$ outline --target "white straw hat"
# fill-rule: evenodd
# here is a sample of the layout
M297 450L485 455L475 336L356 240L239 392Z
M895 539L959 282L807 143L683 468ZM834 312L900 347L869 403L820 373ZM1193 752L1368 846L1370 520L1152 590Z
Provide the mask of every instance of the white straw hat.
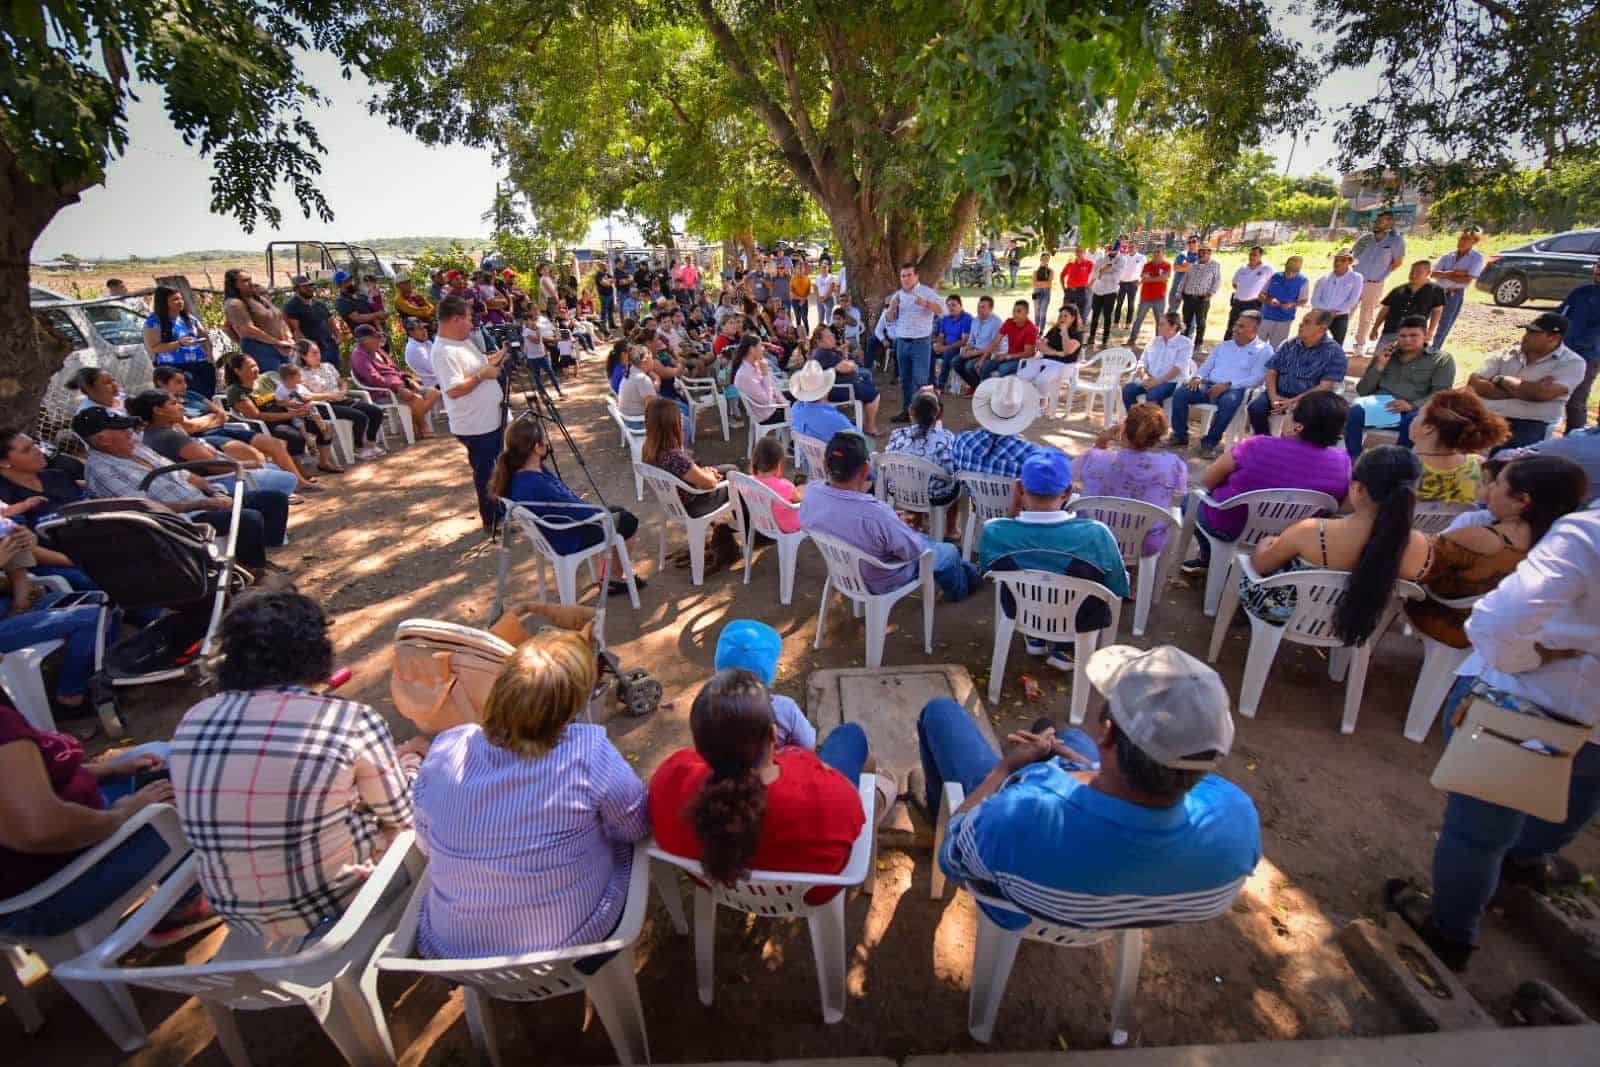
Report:
M1020 433L1028 427L1040 413L1041 396L1033 385L1014 376L1006 376L989 379L981 383L973 395L972 408L974 417L983 428L1000 435L1012 435Z
M824 370L816 360L808 360L801 369L790 376L788 388L796 400L807 402L824 400L834 387L836 375L832 368Z

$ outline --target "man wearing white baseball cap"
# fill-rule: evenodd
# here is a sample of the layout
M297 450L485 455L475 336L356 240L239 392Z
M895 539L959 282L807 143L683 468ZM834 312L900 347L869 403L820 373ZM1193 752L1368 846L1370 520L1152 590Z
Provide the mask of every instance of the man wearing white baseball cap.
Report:
M945 781L960 782L967 796L950 821L937 860L949 877L966 881L1042 920L1082 926L1089 908L1098 927L1208 918L1225 911L1261 856L1259 821L1251 798L1212 770L1231 747L1234 731L1227 692L1214 669L1175 647L1110 646L1099 651L1085 664L1089 679L1106 698L1096 737L1075 728L1058 735L1047 718L1009 737L1013 747L1002 757L991 749L966 711L950 699L933 700L921 712L918 725L927 812L936 812ZM1016 913L995 910L989 916L1002 926L1015 929L1025 923Z

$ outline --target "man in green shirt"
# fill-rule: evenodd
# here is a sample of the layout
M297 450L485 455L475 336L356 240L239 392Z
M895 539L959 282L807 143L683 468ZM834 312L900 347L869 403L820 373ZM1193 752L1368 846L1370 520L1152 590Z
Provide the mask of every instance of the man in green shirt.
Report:
M1378 350L1358 384L1357 391L1362 399L1351 405L1346 427L1346 447L1352 457L1359 457L1363 447L1363 435L1367 428L1398 429L1400 446L1410 447L1409 426L1429 397L1454 386L1455 366L1450 355L1427 348L1428 319L1420 315L1410 315L1400 321L1393 344Z

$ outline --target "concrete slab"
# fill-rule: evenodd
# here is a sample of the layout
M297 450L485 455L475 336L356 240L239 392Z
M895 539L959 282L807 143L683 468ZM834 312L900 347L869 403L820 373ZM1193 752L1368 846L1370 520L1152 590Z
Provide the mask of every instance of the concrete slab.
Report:
M893 774L901 793L907 791L907 774L921 763L916 733L917 718L926 702L937 697L949 697L966 708L985 739L999 751L999 745L976 686L964 666L949 664L931 664L911 667L833 669L813 672L808 678L806 708L821 738L842 722L856 722L864 728L879 768ZM909 819L904 817L905 829L911 831Z
M1580 975L1600 986L1600 905L1600 901L1582 894L1546 895L1524 887L1507 888L1499 895L1507 916Z
M1600 1026L1536 1027L1483 1031L1339 1039L1033 1053L978 1053L942 1056L914 1056L904 1061L905 1067L1162 1067L1347 1067L1355 1063L1367 1067L1501 1067L1514 1064L1537 1064L1542 1067L1594 1067L1600 1047Z
M1374 991L1407 1024L1421 1031L1491 1030L1498 1024L1475 1000L1457 976L1438 961L1414 931L1396 916L1382 930L1370 919L1359 919L1346 926L1338 937L1353 967Z

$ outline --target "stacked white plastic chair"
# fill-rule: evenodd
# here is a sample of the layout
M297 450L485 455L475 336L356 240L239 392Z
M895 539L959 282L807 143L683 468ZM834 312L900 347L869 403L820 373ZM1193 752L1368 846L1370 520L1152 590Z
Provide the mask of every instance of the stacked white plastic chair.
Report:
M750 476L736 471L728 474L730 490L745 506L734 514L744 514L755 531L769 538L775 543L779 561L780 603L787 606L792 600L799 548L806 536L803 531L785 532L779 526L775 515L786 514L798 517L799 506L782 499L773 489ZM742 537L744 584L749 585L752 564L753 540L747 529Z
M683 525L688 542L692 584L699 587L704 581L705 531L716 519L729 512L734 506L731 497L713 509L700 516L689 515L679 491L694 496L707 496L716 493L719 489L696 489L661 468L635 461L635 473L649 486L662 511L657 562L657 571L664 567L669 524Z
M97 914L74 929L52 937L27 937L0 933L0 990L26 1033L34 1033L42 1027L45 1019L13 966L28 951L38 956L47 967L54 969L62 987L125 1054L143 1047L147 1041L144 1027L127 988L90 978L81 979L63 970L63 966L99 944L116 930L123 915L190 855L190 846L183 834L175 809L167 804L148 805L121 825L111 836L84 851L40 885L0 903L0 916L9 916L28 909L83 880L97 877L94 867L134 835L148 829L160 836L167 850L160 861ZM138 748L125 755L140 754ZM27 1058L19 1054L19 1064Z
M1265 591L1293 589L1295 602L1293 613L1281 626L1269 623L1247 612L1252 637L1239 693L1239 714L1251 719L1255 716L1268 675L1282 641L1327 649L1329 678L1347 683L1340 732L1348 734L1355 730L1372 650L1398 613L1404 599L1420 599L1425 594L1414 582L1400 580L1382 612L1373 633L1363 643L1350 647L1335 634L1334 616L1346 592L1350 575L1344 571L1318 569L1283 572L1263 578L1255 570L1247 553L1237 553L1234 571ZM1239 583L1232 580L1223 593L1207 658L1215 664L1240 598Z
M1116 540L1125 565L1137 568L1135 609L1132 631L1134 636L1144 636L1154 604L1165 589L1173 555L1180 537L1183 516L1177 505L1165 510L1147 502L1129 498L1105 496L1086 497L1070 500L1065 509L1067 513L1097 520L1109 528ZM1144 543L1149 532L1165 527L1168 538L1163 550L1145 556Z
M1180 550L1186 559L1191 541L1197 536L1205 539L1211 548L1203 604L1205 615L1215 615L1225 586L1234 580L1234 551L1241 549L1252 550L1263 540L1281 533L1295 522L1317 515L1330 515L1338 512L1338 502L1332 497L1319 491L1295 489L1270 489L1246 492L1219 503L1203 490L1192 491L1180 542ZM1244 508L1246 519L1239 536L1231 541L1214 540L1198 522L1199 508L1203 505L1226 511Z
M805 531L823 555L829 573L821 593L814 648L822 647L831 592L837 592L851 601L854 615L860 617L865 611L866 647L866 667L881 667L886 638L888 617L894 604L910 594L920 592L923 599L924 651L931 656L935 594L931 549L925 550L916 562L917 574L897 588L881 593L871 593L861 575L861 564L866 563L883 570L895 570L899 565L885 563L843 541L816 531Z
M955 477L951 471L923 457L892 452L878 454L875 461L876 479L875 487L878 498L887 502L896 509L928 516L928 529L932 537L941 538L946 528L946 505L932 503L931 484L934 479L940 479L949 484L955 484Z
M1060 894L1060 905L1076 913L1074 926L1048 922L1026 914L1009 901L980 893L963 884L978 906L977 935L974 947L969 1012L969 1032L979 1042L991 1041L998 1013L1020 944L1027 939L1062 948L1088 947L1115 939L1114 991L1110 1016L1110 1039L1113 1046L1126 1046L1132 1025L1132 1012L1142 960L1146 927L1206 921L1226 913L1244 885L1244 878L1212 890L1172 897L1083 897ZM957 782L945 784L937 819L930 887L933 900L943 899L946 879L938 861L951 814L965 801L965 792ZM986 913L985 908L1011 913L1027 921L1018 929L1003 928Z
M799 432L792 432L791 437L794 447L797 470L808 478L819 481L827 481L825 456L826 452L826 442Z
M876 776L868 772L859 778L858 789L865 820L843 869L836 876L755 870L728 887L707 879L699 862L652 846L648 852L657 865L657 885L677 929L684 929L682 903L673 869L685 871L694 881L694 928L698 995L702 1005L712 1005L714 989L714 948L716 909L721 906L752 915L778 919L805 919L810 930L824 1022L837 1023L844 1017L846 997L845 890L857 886L873 891ZM827 887L839 889L825 903L811 904L805 899L813 890Z
M698 378L680 377L677 381L690 408L689 417L692 423L701 411L716 409L719 416L722 435L725 442L731 440L727 399L723 391L714 378Z
M62 977L75 981L143 986L199 999L213 1025L220 1047L233 1067L247 1067L252 1062L232 1012L239 1010L259 1010L301 1005L309 1009L347 1062L354 1065L393 1064L396 1060L386 1020L377 999L375 973L366 968L382 938L394 929L426 864L410 830L399 834L340 917L327 931L304 947L281 953L271 951L259 937L232 928L208 963L124 967L120 961L198 880L200 857L191 855L116 932L79 958L58 968Z
M628 419L620 410L615 400L608 398L606 404L608 412L618 429L621 441L629 450L631 462L635 465L635 479L636 499L641 502L644 498L643 491L643 479L636 468L642 461L642 448L645 436L642 421Z
M610 1039L619 1063L629 1065L650 1063L646 1026L636 979L634 949L648 905L651 862L643 842L634 847L628 896L616 928L604 941L523 955L468 959L442 959L421 956L416 947L417 929L429 879L425 873L395 931L380 943L371 966L377 972L436 978L461 986L469 1030L477 1056L499 1067L505 1062L493 1017L493 1001L537 1002L572 994L586 994ZM575 966L588 958L614 954L589 974ZM680 905L675 918L684 934Z
M1041 570L1020 569L1016 570L991 570L986 576L995 583L994 636L988 691L989 704L998 706L1012 638L1019 629L1026 637L1053 643L1073 643L1076 663L1085 664L1104 638L1113 644L1120 623L1121 599L1100 583ZM1076 620L1079 608L1094 600L1104 603L1111 621L1105 629L1077 632ZM1090 687L1081 669L1073 671L1070 711L1071 724L1078 725L1085 718ZM1001 603L1008 591L1014 603L1012 616L1008 618ZM1051 553L1029 551L1028 556L1047 555Z

